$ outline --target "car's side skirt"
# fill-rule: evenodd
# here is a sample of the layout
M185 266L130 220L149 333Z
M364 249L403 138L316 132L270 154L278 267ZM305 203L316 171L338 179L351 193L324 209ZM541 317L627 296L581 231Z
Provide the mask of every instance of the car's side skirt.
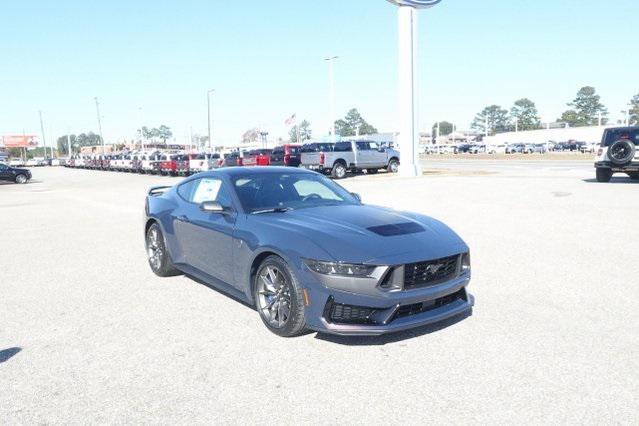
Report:
M253 303L247 298L246 294L231 285L212 276L198 269L186 264L177 264L174 266L185 274L205 283L205 284L213 287L246 304L253 306Z

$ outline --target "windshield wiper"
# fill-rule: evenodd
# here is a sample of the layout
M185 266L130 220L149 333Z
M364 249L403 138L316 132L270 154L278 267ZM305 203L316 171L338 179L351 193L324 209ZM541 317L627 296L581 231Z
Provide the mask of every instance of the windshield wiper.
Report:
M293 210L293 208L289 207L274 207L276 208L272 208L266 209L253 211L252 214L277 213L282 213L287 212Z

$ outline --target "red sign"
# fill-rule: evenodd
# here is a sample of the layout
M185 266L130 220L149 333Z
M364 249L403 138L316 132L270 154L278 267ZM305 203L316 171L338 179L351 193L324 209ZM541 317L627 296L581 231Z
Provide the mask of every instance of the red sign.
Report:
M36 146L37 144L37 135L8 135L6 136L1 136L0 141L2 141L2 145L7 148L18 148Z

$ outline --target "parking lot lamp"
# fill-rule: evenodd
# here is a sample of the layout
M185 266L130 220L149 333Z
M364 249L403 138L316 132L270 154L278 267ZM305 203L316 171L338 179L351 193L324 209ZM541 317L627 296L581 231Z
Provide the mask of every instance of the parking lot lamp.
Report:
M328 62L329 68L329 127L331 134L333 140L335 140L335 108L335 96L334 73L334 61L340 57L338 56L333 56L324 59Z
M211 99L210 97L211 93L215 92L215 89L211 89L207 91L207 114L208 136L208 144L209 152L212 152L211 127L212 127L211 122Z
M102 153L105 154L105 141L102 133L101 122L100 112L98 99L96 96L94 99L95 101L97 118L98 126L98 130L100 138L102 141Z
M46 138L43 124L42 111L39 111L39 115L41 128L42 137L43 141L44 155L45 159L47 157L46 140Z

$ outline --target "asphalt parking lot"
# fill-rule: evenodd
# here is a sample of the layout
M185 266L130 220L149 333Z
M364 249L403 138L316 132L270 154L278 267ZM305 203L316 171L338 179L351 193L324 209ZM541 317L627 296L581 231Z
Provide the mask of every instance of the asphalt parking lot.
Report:
M3 423L257 423L477 423L639 423L639 291L639 184L621 176L608 184L595 183L593 164L568 162L503 163L429 162L427 176L411 180L383 174L346 179L340 182L367 202L422 212L443 220L462 236L472 249L473 277L469 291L477 298L473 315L447 324L379 338L339 338L313 334L282 340L266 330L254 310L188 277L161 279L150 273L143 248L142 211L145 192L149 185L178 182L173 178L57 168L34 169L34 181L27 185L0 184L1 245L0 250L0 417Z

